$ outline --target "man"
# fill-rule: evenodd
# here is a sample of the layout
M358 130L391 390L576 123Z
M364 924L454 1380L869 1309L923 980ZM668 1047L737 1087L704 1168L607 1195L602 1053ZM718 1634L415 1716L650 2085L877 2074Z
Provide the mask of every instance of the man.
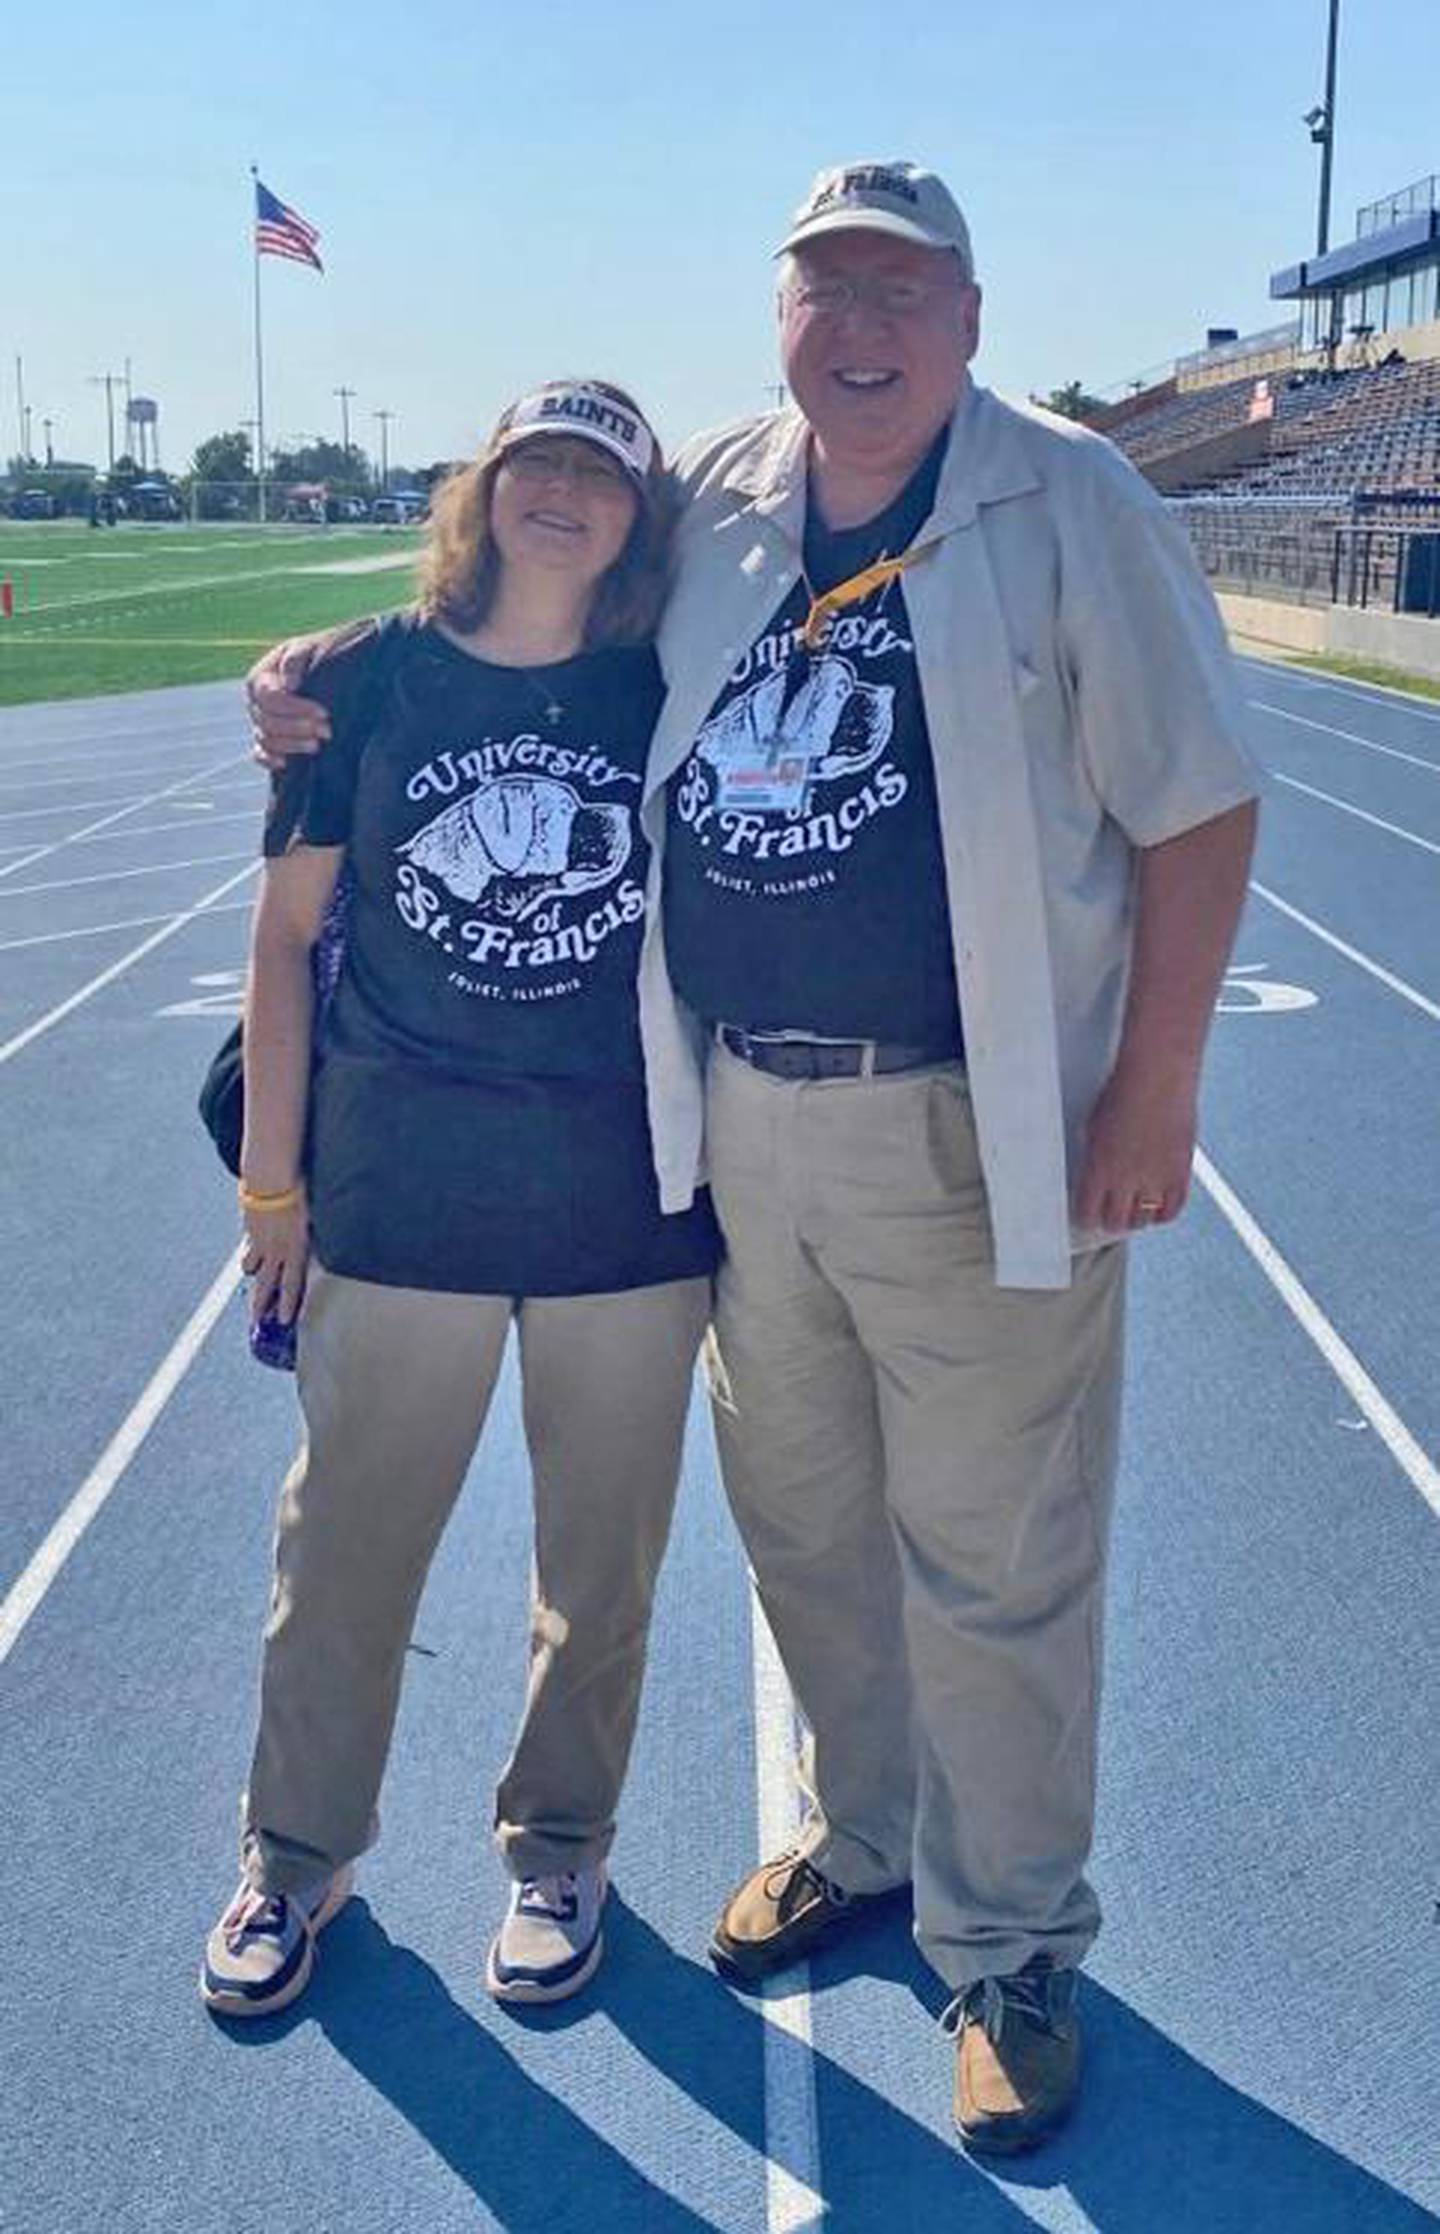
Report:
M809 1812L793 1853L768 1858L725 1903L711 1949L720 1966L749 1980L789 1965L887 1890L913 1884L917 1943L953 1992L956 2124L967 2146L999 2152L1032 2146L1060 2124L1079 2083L1076 1973L1100 1920L1083 1872L1092 1834L1104 1563L1119 1411L1125 1234L1175 1218L1187 1194L1202 1046L1241 904L1253 836L1255 787L1223 633L1182 537L1145 485L1103 440L971 385L981 306L965 220L940 179L911 163L890 161L823 172L781 246L779 336L793 407L697 440L683 455L679 577L660 641L671 693L651 752L645 816L655 855L640 989L654 1148L666 1208L687 1203L705 1157L729 1251L717 1298L711 1382L725 1482L809 1736L802 1771Z

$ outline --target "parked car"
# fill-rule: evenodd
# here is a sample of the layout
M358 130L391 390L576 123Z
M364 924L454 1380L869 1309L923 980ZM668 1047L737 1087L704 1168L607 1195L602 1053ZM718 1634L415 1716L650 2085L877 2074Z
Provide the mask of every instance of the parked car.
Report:
M125 509L130 518L143 521L177 521L183 517L182 507L174 490L168 484L158 481L148 480L134 483L125 494Z
M422 520L428 512L427 500L422 492L417 490L401 490L387 493L375 499L371 507L370 518L376 524L406 526Z
M37 489L29 489L21 492L12 502L12 517L27 520L49 520L58 516L59 508L54 497L48 492Z

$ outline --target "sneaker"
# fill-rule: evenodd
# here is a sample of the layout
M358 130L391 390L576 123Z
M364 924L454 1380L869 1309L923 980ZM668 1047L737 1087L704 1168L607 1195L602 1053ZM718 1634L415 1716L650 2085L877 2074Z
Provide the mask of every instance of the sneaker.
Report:
M305 1989L313 1968L315 1938L349 1900L354 1872L348 1864L335 1874L299 1895L266 1895L243 1881L229 1907L208 1936L199 1982L202 2001L215 2013L230 2017L252 2017L272 2014L288 2005Z
M743 1881L727 1900L713 1933L708 1953L718 1968L750 1982L783 1970L807 1955L818 1943L856 1916L866 1906L868 1897L849 1895L825 1876L803 1853L791 1850L763 1864Z
M976 2152L1016 2153L1040 2144L1063 2123L1077 2097L1080 2069L1080 2032L1076 2010L1078 1974L1074 1968L1052 1967L1044 1957L1035 1957L1018 1974L982 1979L961 1996L946 2016L947 2028L958 2031L954 2117L963 2144Z
M608 1887L603 1863L568 1872L526 1879L513 1886L506 1916L487 1953L486 1988L497 2000L533 2003L563 1999L579 1991L593 1975L603 1955L602 1913Z

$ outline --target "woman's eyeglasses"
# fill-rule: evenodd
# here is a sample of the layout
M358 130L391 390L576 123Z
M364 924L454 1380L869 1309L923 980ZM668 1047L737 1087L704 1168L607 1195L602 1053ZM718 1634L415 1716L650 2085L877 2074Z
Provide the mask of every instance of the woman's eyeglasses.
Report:
M505 454L504 463L508 471L522 481L536 486L557 479L573 479L583 489L605 493L631 487L630 477L617 465L610 462L591 445L585 451L565 449L537 441L518 444Z

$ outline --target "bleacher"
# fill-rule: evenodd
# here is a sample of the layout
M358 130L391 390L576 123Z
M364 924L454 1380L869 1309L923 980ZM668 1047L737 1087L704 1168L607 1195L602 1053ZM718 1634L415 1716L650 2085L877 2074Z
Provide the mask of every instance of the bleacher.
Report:
M1240 499L1335 499L1338 512L1350 512L1359 498L1372 513L1391 495L1400 507L1431 496L1440 504L1440 359L1414 363L1389 363L1373 368L1270 378L1267 389L1273 402L1268 456L1260 461L1198 478L1185 493ZM1115 428L1111 437L1142 469L1166 460L1183 468L1184 452L1251 421L1258 383L1248 378L1173 398Z

